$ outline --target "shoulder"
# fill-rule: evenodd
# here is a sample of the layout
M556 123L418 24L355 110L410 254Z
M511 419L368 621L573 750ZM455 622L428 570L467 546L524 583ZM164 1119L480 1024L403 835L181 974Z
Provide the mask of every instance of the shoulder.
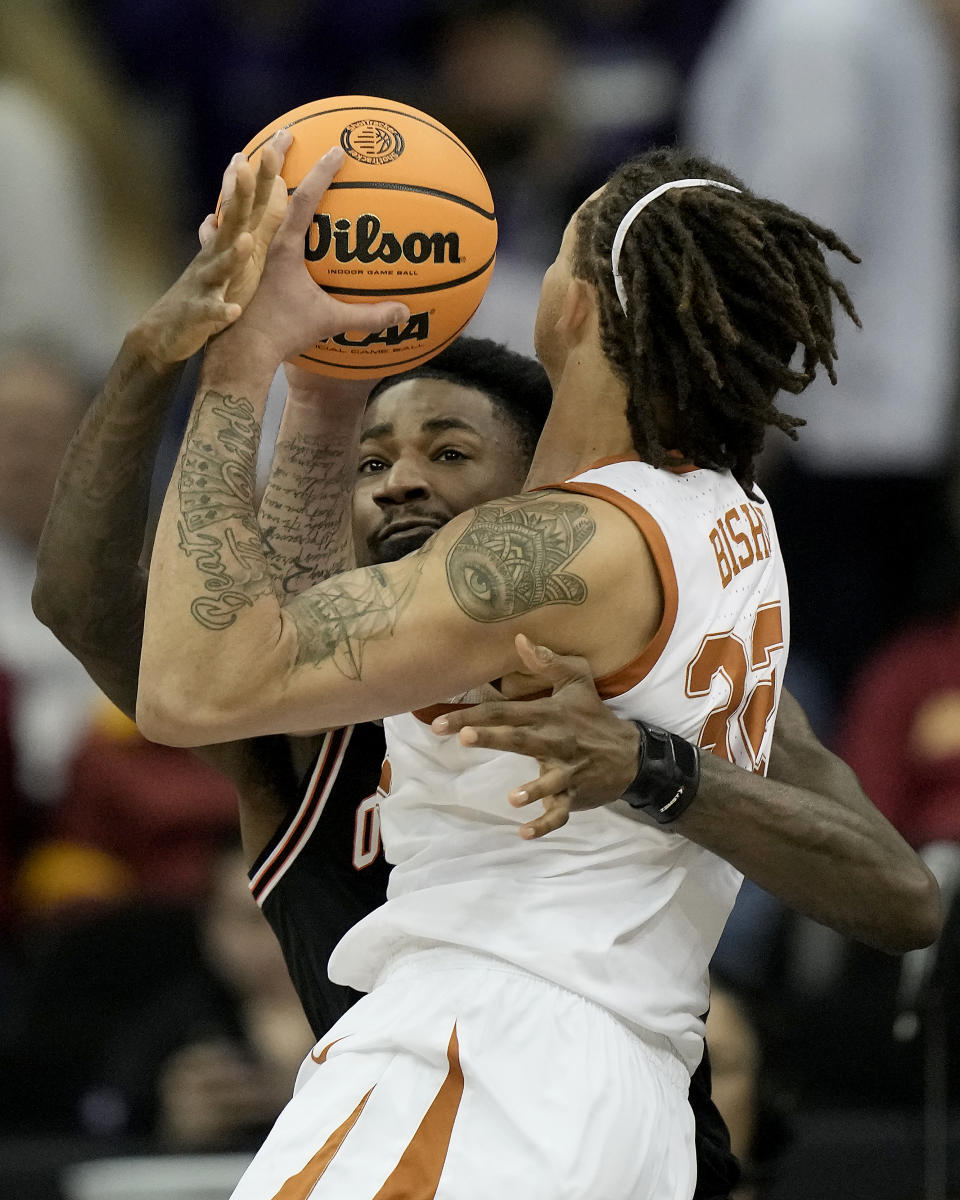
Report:
M626 637L635 652L641 652L661 619L663 601L659 573L645 533L630 515L605 498L559 490L545 490L490 502L464 513L438 535L438 550L442 551L447 588L458 606L472 619L484 623L522 621L522 631L562 652L583 654L598 675L622 665Z

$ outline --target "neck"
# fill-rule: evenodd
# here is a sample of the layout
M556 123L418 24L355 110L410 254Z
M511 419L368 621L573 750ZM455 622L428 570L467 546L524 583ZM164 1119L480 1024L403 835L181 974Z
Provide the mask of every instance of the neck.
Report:
M568 355L558 378L554 382L553 401L548 419L539 440L525 485L525 490L556 483L579 473L601 458L635 457L636 453L626 415L627 389L606 364L605 358L578 350Z

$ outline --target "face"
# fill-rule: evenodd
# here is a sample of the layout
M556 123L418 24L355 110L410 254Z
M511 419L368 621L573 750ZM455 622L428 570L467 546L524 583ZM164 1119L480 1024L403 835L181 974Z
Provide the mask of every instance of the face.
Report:
M358 562L362 565L396 560L418 548L450 519L474 505L521 490L528 466L518 446L517 428L483 392L447 381L428 379L402 380L379 394L366 409L360 452L359 470L354 497L354 533Z
M576 244L578 218L582 210L601 194L603 187L591 194L575 212L566 226L557 256L544 275L535 323L534 336L535 353L554 385L562 369L566 353L562 338L557 327L561 317L568 287L574 277L573 266Z

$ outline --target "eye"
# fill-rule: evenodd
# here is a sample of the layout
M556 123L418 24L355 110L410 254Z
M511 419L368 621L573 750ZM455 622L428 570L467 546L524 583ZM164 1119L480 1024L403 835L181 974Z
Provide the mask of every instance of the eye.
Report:
M389 469L389 464L381 458L373 456L368 456L360 460L358 467L358 475L373 475L385 471Z
M468 457L465 453L452 447L445 447L434 455L434 460L446 462L465 461Z

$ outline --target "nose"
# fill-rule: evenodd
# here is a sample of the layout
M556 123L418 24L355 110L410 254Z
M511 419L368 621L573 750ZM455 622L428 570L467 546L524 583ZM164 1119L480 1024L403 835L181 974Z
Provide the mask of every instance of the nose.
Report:
M388 470L378 474L374 492L374 500L382 508L428 499L432 494L426 474L416 459L406 457L396 459Z

